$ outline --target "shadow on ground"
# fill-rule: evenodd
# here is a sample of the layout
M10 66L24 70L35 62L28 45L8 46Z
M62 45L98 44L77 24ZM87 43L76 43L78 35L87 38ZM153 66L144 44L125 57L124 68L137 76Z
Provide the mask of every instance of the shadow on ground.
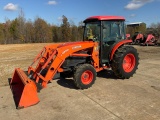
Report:
M119 78L115 76L114 72L111 70L103 70L97 73L97 77L103 78L107 78L115 80L119 79Z
M58 84L64 87L72 89L78 89L74 84L73 78L72 77L70 78L62 78L60 77L57 81ZM102 71L97 73L97 77L103 78L107 78L115 80L120 79L118 78L114 75L114 74L112 70L104 70Z
M73 78L61 78L57 80L58 85L62 86L66 88L74 89L78 89L74 84Z

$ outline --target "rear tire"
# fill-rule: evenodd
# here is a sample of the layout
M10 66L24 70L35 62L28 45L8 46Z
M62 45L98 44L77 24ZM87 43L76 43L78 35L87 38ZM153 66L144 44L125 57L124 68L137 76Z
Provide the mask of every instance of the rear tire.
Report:
M115 74L118 78L127 79L128 79L133 76L133 75L136 71L138 69L139 59L137 51L134 47L130 46L123 46L119 48L118 49L115 53L112 61L112 69Z
M74 82L76 87L80 89L86 89L92 86L94 83L96 79L96 71L92 65L88 64L83 64L79 66L78 66L75 71L74 75L73 79L74 77Z

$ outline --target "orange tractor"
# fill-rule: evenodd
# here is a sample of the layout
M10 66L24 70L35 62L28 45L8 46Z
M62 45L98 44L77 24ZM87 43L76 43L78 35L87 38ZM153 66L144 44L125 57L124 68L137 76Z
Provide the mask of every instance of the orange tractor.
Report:
M157 42L158 41L157 37L153 34L149 33L151 34L145 35L141 33L137 33L139 32L135 33L135 34L132 39L134 41L130 44L134 45L132 44L136 45L149 46L153 46L158 45Z
M20 68L16 68L10 83L10 85L13 95L17 109L26 107L31 106L38 103L39 99L37 95L37 92L46 87L48 82L50 82L57 73L64 77L72 76L76 87L80 89L86 89L92 86L96 79L96 73L105 69L111 68L117 77L121 79L127 79L131 77L135 72L137 68L139 63L139 59L138 54L136 49L128 44L132 42L132 40L126 40L125 29L125 21L124 17L118 16L93 16L84 20L84 40L77 42L73 42L54 44L49 45L44 47L36 57L33 62L28 68L28 70L26 73L22 70Z

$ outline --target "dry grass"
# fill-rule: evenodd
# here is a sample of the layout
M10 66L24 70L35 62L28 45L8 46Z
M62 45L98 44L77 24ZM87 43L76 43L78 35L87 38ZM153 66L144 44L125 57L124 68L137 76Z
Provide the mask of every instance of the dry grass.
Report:
M22 68L23 70L27 70L28 66L32 63L32 61L34 58L45 45L50 44L48 43L40 43L38 44L20 44L4 45L0 45L0 86L8 85L8 79L11 78L15 68ZM151 57L156 58L160 57L160 47L156 47L148 46L150 47L144 46L146 47L140 46L135 46L139 52L140 54L140 59L142 60L146 59L150 59Z
M0 45L0 86L4 85L8 85L8 79L11 78L15 68L22 68L23 70L27 70L28 66L32 63L32 61L34 58L45 45L48 45L43 43L39 44L20 44L4 45Z
M138 51L139 52L140 60L149 59L153 59L151 58L157 59L155 58L160 58L160 46L134 46Z

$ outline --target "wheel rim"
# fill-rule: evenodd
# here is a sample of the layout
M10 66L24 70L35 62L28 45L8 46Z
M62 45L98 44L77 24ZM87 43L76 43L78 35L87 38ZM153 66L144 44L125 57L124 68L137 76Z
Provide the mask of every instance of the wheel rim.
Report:
M125 72L130 72L134 69L136 61L135 63L135 56L132 54L128 54L124 57L123 64L123 68Z
M88 71L83 72L82 76L81 74L81 79L82 83L86 85L86 84L90 84L92 82L93 78L93 73L91 71L87 70Z

